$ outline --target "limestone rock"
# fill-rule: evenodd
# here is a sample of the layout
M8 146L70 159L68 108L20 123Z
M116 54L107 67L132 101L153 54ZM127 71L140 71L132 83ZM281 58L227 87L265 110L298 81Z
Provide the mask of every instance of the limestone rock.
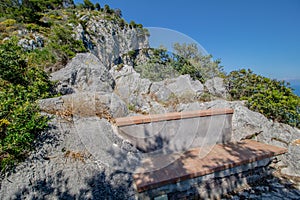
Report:
M97 56L104 65L109 69L113 66L120 63L120 59L122 59L122 56L126 54L130 51L138 50L149 47L148 35L144 29L138 28L131 28L128 26L121 27L118 23L113 21L104 19L101 17L93 15L89 15L89 13L88 13L80 18L85 22L85 30L80 26L78 26L74 29L76 33L78 39L81 39L90 52Z
M296 176L300 176L300 139L296 140L295 140L289 145L288 149L288 153L289 152L286 157L288 163L289 163L288 167L283 169L282 172L289 175L293 176L298 175Z
M32 35L33 39L28 39L24 38L19 40L18 45L22 47L26 51L31 51L44 46L44 40L42 36L35 34Z
M72 93L81 92L91 91L96 92L112 92L114 87L114 81L112 77L104 65L100 62L98 58L92 54L88 53L81 53L76 55L66 67L59 70L51 74L53 81L59 81L58 85L58 89L63 95Z
M209 93L215 96L220 97L226 99L228 96L228 94L224 84L224 80L222 78L218 77L213 77L215 78L210 79L205 82L205 86Z
M134 109L143 111L148 112L150 108L150 106L146 100L145 96L149 94L149 90L152 83L147 79L144 79L140 78L140 74L136 72L135 71L131 66L124 65L119 71L117 68L117 66L113 67L110 71L116 83L115 88L115 93L119 95L121 99L127 103L128 105L136 107Z
M190 76L188 75L182 75L178 77L171 79L167 79L163 81L153 83L151 87L150 92L154 95L157 100L162 102L166 102L173 98L176 98L181 101L193 102L193 101L197 100L200 95L203 91L204 88L202 84L197 80L196 81L192 80Z
M124 101L121 100L116 94L112 93L87 92L86 92L84 93L78 93L70 95L66 95L61 97L45 99L39 101L40 109L44 112L51 114L58 115L65 115L67 114L78 117L92 117L97 115L98 117L109 118L111 117L111 119L119 117L124 117L128 115L128 111L127 106Z

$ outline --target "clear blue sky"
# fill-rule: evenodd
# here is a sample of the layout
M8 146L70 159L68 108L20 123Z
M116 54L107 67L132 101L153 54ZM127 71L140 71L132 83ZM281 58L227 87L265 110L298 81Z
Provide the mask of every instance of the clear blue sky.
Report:
M199 43L211 54L216 58L220 58L222 64L228 72L235 69L244 68L250 68L256 73L273 78L291 80L298 80L300 86L300 0L195 0L153 0L149 1L133 0L92 0L93 3L99 2L102 7L107 3L112 8L120 8L123 13L123 17L128 21L133 20L138 23L142 24L146 27L160 27L172 29L188 35Z

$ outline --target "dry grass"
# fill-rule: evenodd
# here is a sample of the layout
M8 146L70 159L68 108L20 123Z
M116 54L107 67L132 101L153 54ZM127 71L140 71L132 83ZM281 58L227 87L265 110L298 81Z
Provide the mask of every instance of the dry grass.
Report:
M56 111L55 114L56 115L65 120L70 122L74 119L72 119L73 117L73 113L71 108L69 107L65 108L67 109Z
M291 143L294 145L300 145L300 139L296 139L298 140L295 140Z
M69 159L75 161L80 161L84 163L85 163L85 160L89 158L90 158L91 154L90 154L86 152L76 152L68 150L68 151L65 152L64 157L65 159L66 157L66 162L68 158Z
M109 108L108 108L104 106L101 106L103 107L96 112L96 116L98 116L101 120L102 118L106 119L111 123L115 124L116 122L115 120L109 111Z

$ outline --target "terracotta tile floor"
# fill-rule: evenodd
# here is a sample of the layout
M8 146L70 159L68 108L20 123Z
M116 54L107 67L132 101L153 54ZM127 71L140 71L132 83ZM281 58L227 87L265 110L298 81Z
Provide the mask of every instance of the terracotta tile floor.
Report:
M218 171L234 167L260 160L282 154L287 152L287 149L265 144L251 140L245 140L238 143L224 144L216 144L204 158L200 158L201 150L200 148L190 150L180 156L180 158L166 167L152 172L142 173L137 173L133 175L138 192L140 192L165 185L166 184L176 183L176 182L198 177ZM152 167L160 162L154 159L152 161L148 159L147 163L151 162ZM142 172L148 170L141 168L137 171Z

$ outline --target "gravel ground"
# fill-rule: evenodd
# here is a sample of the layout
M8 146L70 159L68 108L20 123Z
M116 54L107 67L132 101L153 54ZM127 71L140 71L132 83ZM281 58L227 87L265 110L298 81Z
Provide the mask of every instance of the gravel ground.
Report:
M253 184L246 187L240 190L231 193L226 195L224 195L223 199L232 199L236 200L243 199L248 199L259 200L263 199L268 200L272 199L276 200L276 199L280 200L284 199L291 200L296 200L300 199L300 178L292 177L286 177L283 175L276 172L271 176L270 176L258 183Z

